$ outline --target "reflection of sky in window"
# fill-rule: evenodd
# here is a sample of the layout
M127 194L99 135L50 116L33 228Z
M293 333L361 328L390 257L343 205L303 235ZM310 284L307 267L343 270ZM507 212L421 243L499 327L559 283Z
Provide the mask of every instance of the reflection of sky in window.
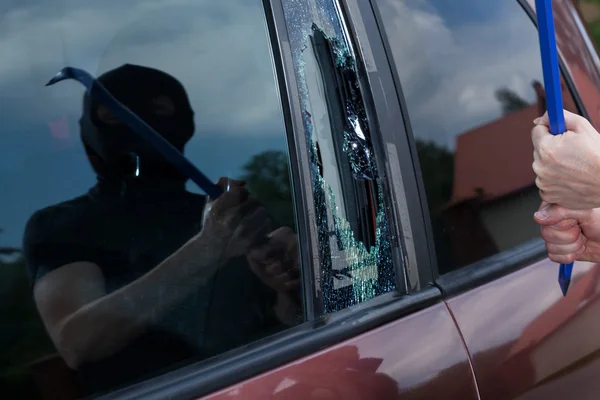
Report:
M176 76L186 88L196 115L196 135L188 145L186 155L213 180L221 176L239 176L242 166L251 156L268 149L286 150L286 144L264 22L263 8L260 1L234 0L215 2L208 0L139 0L123 2L114 0L99 2L73 0L37 1L1 3L0 46L3 61L0 65L0 119L2 123L0 170L0 229L0 245L19 246L25 221L37 209L84 194L95 182L81 146L77 123L81 109L82 87L72 81L47 88L43 86L62 66L69 65L84 68L96 75L126 63L138 64L157 68Z
M507 87L531 103L535 101L535 95L531 85L533 79L541 80L541 66L539 58L539 48L535 27L518 3L513 1L437 0L378 0L379 6L394 58L398 68L414 131L418 136L454 148L454 136L502 116L502 110L494 91Z

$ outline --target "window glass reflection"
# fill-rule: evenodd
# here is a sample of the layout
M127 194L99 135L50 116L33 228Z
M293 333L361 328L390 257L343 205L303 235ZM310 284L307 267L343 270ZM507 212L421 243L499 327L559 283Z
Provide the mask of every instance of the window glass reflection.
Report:
M0 69L0 119L4 124L0 142L0 295L0 387L20 398L37 398L50 393L61 398L104 392L150 377L177 366L209 358L274 333L302 321L294 208L286 139L261 1L232 0L227 2L146 0L97 2L64 0L3 3L0 30L0 49L4 60ZM102 103L84 95L84 88L73 80L46 87L45 83L66 65L85 69L100 79L112 94L166 138L214 181L226 176L233 190L209 207L202 192L110 113Z
M377 0L378 5L408 108L410 122L416 142L434 232L439 270L443 273L471 263L539 237L539 230L532 217L540 202L531 167L533 150L530 135L533 119L545 112L545 99L537 33L532 22L517 2L461 0L450 2L439 0ZM576 112L575 104L563 82L564 107Z

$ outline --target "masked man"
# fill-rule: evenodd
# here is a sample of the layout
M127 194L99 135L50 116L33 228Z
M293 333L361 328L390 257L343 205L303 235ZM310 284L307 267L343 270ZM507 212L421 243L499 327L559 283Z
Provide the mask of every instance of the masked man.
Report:
M80 124L83 144L98 181L87 194L36 212L28 222L24 239L24 248L36 304L50 336L66 363L77 372L86 393L99 392L152 375L177 363L210 357L275 332L300 319L296 237L290 229L283 228L273 232L267 213L239 182L207 208L207 197L185 191L186 178L104 107L86 94ZM124 65L101 76L99 80L117 99L145 121L181 152L194 133L193 113L185 89L175 78L160 71L140 66ZM265 236L271 238L262 246L252 245Z

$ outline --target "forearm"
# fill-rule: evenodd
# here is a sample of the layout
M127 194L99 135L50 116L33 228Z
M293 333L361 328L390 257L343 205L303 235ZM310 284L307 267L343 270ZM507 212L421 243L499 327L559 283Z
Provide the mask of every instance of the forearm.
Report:
M161 319L169 310L193 291L201 289L219 268L220 262L218 258L210 256L214 251L209 241L199 238L189 242L142 277L118 290L87 304L68 317L61 326L59 337L63 355L75 368L82 364L104 358L121 350L141 335L152 325Z

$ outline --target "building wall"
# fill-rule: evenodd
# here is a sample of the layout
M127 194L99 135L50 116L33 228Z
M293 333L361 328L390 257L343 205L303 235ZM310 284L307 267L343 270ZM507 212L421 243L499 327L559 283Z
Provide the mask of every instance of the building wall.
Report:
M598 3L587 1L576 1L575 3L579 6L583 19L588 23L596 22L596 21L600 20L600 4Z
M504 251L530 240L540 237L540 229L533 219L533 213L539 208L541 201L537 188L533 186L517 195L503 198L495 202L488 204L481 208L480 213L481 219L486 229L492 237L498 251Z

